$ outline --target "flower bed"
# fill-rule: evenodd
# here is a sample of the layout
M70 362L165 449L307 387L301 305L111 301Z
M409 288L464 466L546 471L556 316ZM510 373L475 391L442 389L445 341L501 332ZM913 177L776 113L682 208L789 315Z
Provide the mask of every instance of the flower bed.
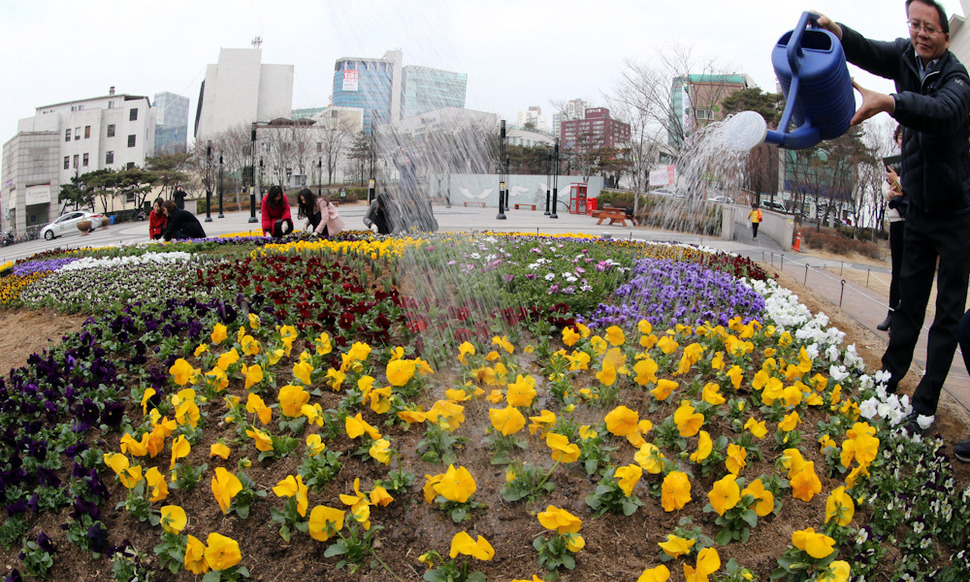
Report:
M769 279L738 285L702 268L677 285L719 298L716 320L700 309L696 319L661 325L641 315L663 300L617 290L687 273L682 261L644 259L669 256L730 269L735 260L681 247L599 243L585 240L487 236L480 239L442 237L410 242L393 252L375 251L370 240L338 246L249 247L245 241L192 250L196 255L218 251L218 260L193 260L189 276L170 291L148 286L120 304L88 303L100 317L48 353L34 357L0 387L0 487L7 510L0 537L10 563L25 575L88 579L97 568L125 580L149 575L215 579L499 579L589 579L606 571L615 579L664 580L672 569L691 579L789 579L908 576L914 579L963 580L970 574L963 525L970 517L970 489L959 490L937 441L910 439L893 427L909 403L886 394L842 335ZM9 275L25 299L47 282L71 273ZM487 321L459 341L436 331L471 318ZM547 275L594 289L594 298L551 290ZM602 301L629 315L625 328L592 314ZM136 267L103 266L107 279ZM117 293L108 284L94 283L96 294ZM151 265L140 278L153 278L163 266ZM600 318L596 327L575 322Z

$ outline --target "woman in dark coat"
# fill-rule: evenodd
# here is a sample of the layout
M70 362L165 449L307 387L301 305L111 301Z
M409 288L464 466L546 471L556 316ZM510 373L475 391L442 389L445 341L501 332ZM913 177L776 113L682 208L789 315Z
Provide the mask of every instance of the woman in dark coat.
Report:
M166 241L177 239L205 238L206 234L201 224L195 216L190 212L186 210L177 208L175 201L167 200L162 205L162 211L167 217L167 224L161 236Z

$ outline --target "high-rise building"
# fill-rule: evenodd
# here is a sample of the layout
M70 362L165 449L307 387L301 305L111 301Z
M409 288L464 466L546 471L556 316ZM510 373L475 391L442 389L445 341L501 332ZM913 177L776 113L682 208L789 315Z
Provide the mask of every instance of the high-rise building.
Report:
M4 144L2 184L0 191L2 229L20 233L41 227L60 214L61 207L57 199L62 186L70 183L71 178L100 169L118 170L144 165L145 158L154 154L155 111L148 97L115 93L112 86L107 95L38 107L34 116L19 120L17 134ZM111 201L113 207L101 211L120 209L134 203L133 199Z
M426 67L410 65L403 67L403 80L402 119L404 119L446 107L463 109L465 105L465 101L467 82L467 74L435 69Z
M567 149L597 147L611 148L622 146L630 142L630 125L611 118L608 108L586 108L583 119L562 121L560 139L563 147Z
M292 105L294 66L261 64L261 48L241 49L224 49L220 50L218 63L207 65L206 75L201 87L195 124L195 136L197 140L204 140L211 136L240 125L248 125L255 122L265 123L278 118L289 118Z
M519 111L517 114L517 126L524 129L528 124L534 130L541 132L546 131L546 121L542 113L541 107L537 106L531 106L525 111Z
M668 144L675 147L683 146L683 140L698 128L716 120L724 120L723 110L720 106L721 101L738 90L755 86L754 82L748 75L738 74L690 74L674 78L671 87L671 129L668 133Z
M155 104L156 120L154 150L155 155L169 154L186 151L188 134L189 98L168 92L163 92L155 94Z
M403 53L399 50L387 51L381 59L357 58L343 58L336 61L334 71L332 104L336 107L354 107L363 111L365 133L370 134L376 126L395 122L445 108L464 109L467 83L467 74L419 66L402 66Z
M562 111L558 112L553 115L553 135L561 135L561 122L569 120L578 120L583 119L586 110L589 106L588 102L582 99L574 99L565 103Z
M333 80L333 97L332 104L337 107L353 107L363 110L363 132L370 134L375 126L401 119L401 104L402 52L398 51L387 51L382 59L350 58L341 58L336 61Z

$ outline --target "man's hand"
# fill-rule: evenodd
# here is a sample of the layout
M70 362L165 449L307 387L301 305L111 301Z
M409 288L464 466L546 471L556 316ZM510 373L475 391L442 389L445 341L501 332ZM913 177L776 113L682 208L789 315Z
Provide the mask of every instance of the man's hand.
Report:
M863 88L853 80L852 85L862 96L862 104L853 116L849 124L855 126L872 117L882 112L893 113L895 105L895 101L891 95L880 93Z
M819 27L827 30L834 34L840 41L842 37L842 30L840 26L825 15L823 15L816 11L812 10L811 12L818 15L817 23Z

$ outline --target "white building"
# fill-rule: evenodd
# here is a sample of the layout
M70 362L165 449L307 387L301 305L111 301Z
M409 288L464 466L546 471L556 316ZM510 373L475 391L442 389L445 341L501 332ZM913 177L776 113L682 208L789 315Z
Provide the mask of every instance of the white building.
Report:
M512 145L526 147L530 148L537 147L554 146L554 137L542 132L518 128L513 128L507 131L507 141L508 145Z
M280 118L289 118L291 114L294 72L294 65L265 65L261 63L261 49L224 49L220 50L218 63L208 65L200 94L198 112L195 124L195 140L206 140L212 136L242 124L263 123Z
M583 99L574 99L564 103L562 111L553 114L553 135L561 135L561 124L563 121L584 119L585 115L585 110L591 105Z
M18 234L43 226L58 216L62 210L57 197L62 186L70 183L71 178L100 169L118 170L144 165L145 158L154 155L155 111L148 97L115 93L113 86L107 95L38 107L34 117L19 120L17 134L4 144L2 186L0 190L0 229ZM100 211L123 209L126 201L117 201L118 206Z
M517 126L524 129L527 124L531 124L532 129L541 132L545 132L547 127L546 120L542 113L541 107L537 106L531 106L525 111L519 111L517 114Z

